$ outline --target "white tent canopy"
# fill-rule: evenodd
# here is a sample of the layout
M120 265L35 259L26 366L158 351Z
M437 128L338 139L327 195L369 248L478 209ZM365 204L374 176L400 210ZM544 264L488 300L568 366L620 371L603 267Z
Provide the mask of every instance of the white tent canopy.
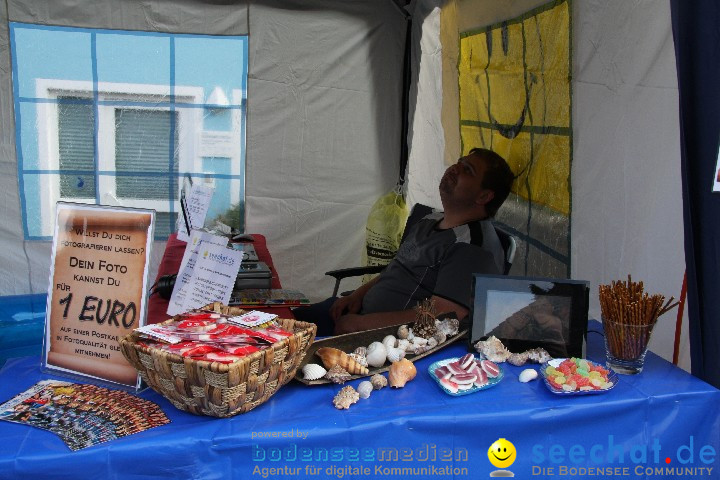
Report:
M330 294L332 287L324 271L359 264L365 238L364 227L371 204L396 184L400 152L403 57L406 15L393 1L268 0L244 2L90 0L9 0L0 9L3 20L50 25L221 35L249 35L249 49L246 184L246 232L264 234L284 287L300 289L316 300ZM644 282L647 291L678 297L684 272L677 88L669 6L666 1L573 0L572 107L573 150L572 154L571 277L591 281L591 316L599 319L597 285L631 276ZM519 15L545 2L534 0L498 2L486 0L418 1L407 6L413 18L413 82L410 95L410 157L406 197L411 205L418 202L439 206L437 183L444 168L460 155L458 119L457 55L459 33ZM0 189L3 193L4 220L0 226L0 295L45 292L48 286L50 243L24 240L16 161L11 62L6 21L0 24L0 121ZM662 317L651 342L651 349L668 359L673 353L674 318ZM680 364L689 368L689 351L683 346ZM156 266L164 245L158 242L153 251Z

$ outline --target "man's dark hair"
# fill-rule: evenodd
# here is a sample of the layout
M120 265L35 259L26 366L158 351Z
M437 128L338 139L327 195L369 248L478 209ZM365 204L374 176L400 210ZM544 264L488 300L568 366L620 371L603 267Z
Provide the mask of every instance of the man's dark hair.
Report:
M482 187L493 191L494 195L493 199L485 205L486 211L490 217L494 217L497 211L509 195L515 176L508 165L504 158L492 150L481 148L474 148L470 150L469 154L477 155L484 160L486 167L484 174Z

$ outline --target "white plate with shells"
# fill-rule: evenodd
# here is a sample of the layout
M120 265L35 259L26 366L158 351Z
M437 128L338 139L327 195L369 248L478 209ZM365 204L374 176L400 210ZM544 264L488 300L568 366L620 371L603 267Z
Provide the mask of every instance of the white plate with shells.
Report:
M456 319L454 329L450 328L436 339L423 342L422 338L415 340L411 328L409 332L407 326L394 326L330 337L315 341L309 348L295 375L295 379L307 385L314 385L332 383L340 383L388 371L392 362L405 358L413 362L449 345L467 334L467 329L458 331Z

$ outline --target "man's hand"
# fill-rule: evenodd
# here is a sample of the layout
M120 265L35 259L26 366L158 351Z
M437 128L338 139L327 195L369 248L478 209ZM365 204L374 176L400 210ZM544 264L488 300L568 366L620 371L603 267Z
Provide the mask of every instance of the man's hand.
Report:
M359 312L362 305L362 297L358 298L358 296L352 294L347 296L338 298L333 304L329 311L332 318L336 323L341 316L345 314L355 314Z

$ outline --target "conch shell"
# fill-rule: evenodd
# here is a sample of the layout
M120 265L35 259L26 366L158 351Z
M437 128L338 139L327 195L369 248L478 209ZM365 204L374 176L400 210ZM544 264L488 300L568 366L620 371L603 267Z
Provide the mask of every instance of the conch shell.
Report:
M489 360L496 363L504 362L510 357L511 353L502 343L496 336L490 336L486 341L478 341L474 346L476 350Z
M329 347L324 347L316 350L316 355L322 359L322 361L326 368L330 369L335 366L338 365L351 374L367 375L370 371L347 354L341 350Z
M350 406L358 401L360 397L359 393L351 386L344 386L340 391L335 397L333 401L334 406L338 409L349 409Z
M404 387L407 382L415 378L417 372L416 368L412 362L404 358L399 361L392 363L389 370L388 377L389 383L391 387L400 388Z
M371 377L370 381L372 385L375 390L379 390L386 386L388 382L385 376L384 376L380 374L375 374Z

